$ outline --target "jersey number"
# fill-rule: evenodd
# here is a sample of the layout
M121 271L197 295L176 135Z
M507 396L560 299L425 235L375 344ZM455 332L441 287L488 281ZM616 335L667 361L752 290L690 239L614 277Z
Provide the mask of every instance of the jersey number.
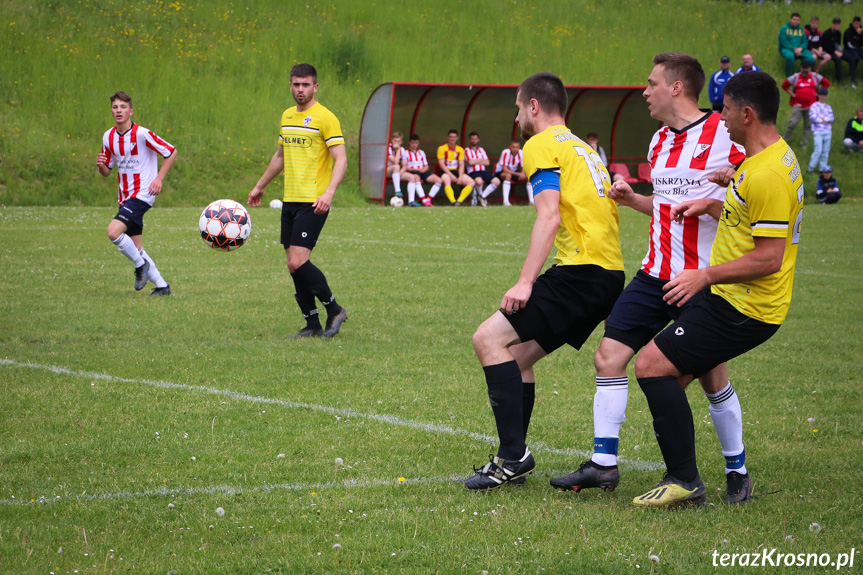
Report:
M608 172L604 169L599 167L603 165L600 156L596 153L579 146L573 146L574 150L585 160L596 188L597 192L600 197L605 197L605 191L611 184Z
M792 230L792 244L799 244L802 221L802 205L794 224ZM804 195L803 185L801 184L797 191L798 203L802 203Z

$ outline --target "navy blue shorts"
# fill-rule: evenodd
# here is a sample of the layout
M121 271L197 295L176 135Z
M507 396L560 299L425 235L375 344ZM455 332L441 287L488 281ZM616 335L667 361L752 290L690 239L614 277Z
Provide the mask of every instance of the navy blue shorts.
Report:
M416 175L420 177L421 181L424 182L433 174L430 170L423 171L425 172L421 172L414 170L407 170L408 172Z
M667 304L662 298L665 293L663 287L668 281L655 278L644 272L639 270L623 291L613 308L607 322L604 337L623 343L637 352L667 326L669 322L674 321L696 301L702 296L699 292L682 307Z
M281 242L284 247L297 246L313 249L323 228L330 211L320 214L315 214L312 202L284 202L282 207L281 220Z
M654 340L660 350L683 375L689 374L698 378L720 364L728 361L758 346L778 331L780 325L762 322L744 315L722 297L713 294L708 286L702 292L702 296L677 320L656 336Z
M127 228L126 233L129 237L142 235L143 229L143 216L151 207L151 205L143 201L136 198L131 198L121 205L117 213L113 219L119 220L125 224Z
M489 184L494 176L487 170L477 170L467 175L473 179L477 178L481 178L484 184Z
M606 319L625 282L625 274L621 271L612 271L593 265L578 265L574 266L553 266L537 278L533 286L532 292L525 308L505 317L513 327L522 342L535 340L548 355L566 343L579 350L598 324Z

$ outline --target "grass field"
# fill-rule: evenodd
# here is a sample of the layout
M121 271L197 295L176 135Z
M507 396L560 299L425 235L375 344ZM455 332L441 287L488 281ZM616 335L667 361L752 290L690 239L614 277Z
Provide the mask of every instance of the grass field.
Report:
M525 487L470 494L458 482L494 450L494 423L469 337L518 276L534 214L527 207L480 209L335 209L313 258L326 272L350 318L334 341L286 341L301 326L278 240L277 210L254 209L252 241L229 255L208 249L196 234L197 209L157 208L147 216L146 245L175 293L167 299L133 291L131 266L105 237L109 208L5 208L0 211L0 371L4 391L0 435L0 573L83 573L750 573L751 567L714 567L714 553L827 553L833 558L863 546L861 539L863 436L859 419L863 391L859 371L863 202L846 201L834 206L806 205L792 308L786 324L769 342L730 364L731 378L743 404L748 462L758 497L744 508L725 508L720 502L723 462L702 394L691 387L700 465L712 506L675 512L636 510L630 501L660 479L662 467L644 398L634 383L621 439L623 481L615 493L556 493L547 479L574 469L592 446L593 355L599 332L579 351L564 349L538 364L537 403L529 440L539 465ZM622 239L629 276L643 255L647 218L622 209ZM837 572L835 567L779 567L755 569L763 574ZM863 557L858 556L839 572L860 572Z

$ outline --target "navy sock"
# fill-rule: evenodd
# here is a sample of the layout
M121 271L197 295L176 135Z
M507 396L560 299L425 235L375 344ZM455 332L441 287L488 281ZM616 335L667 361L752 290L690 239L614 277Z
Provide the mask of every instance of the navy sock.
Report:
M535 401L535 382L523 382L522 405L522 424L524 437L526 438Z
M501 364L492 365L483 367L487 383L489 399L495 418L500 444L497 456L507 460L517 460L524 456L526 447L522 421L522 404L523 384L521 378L521 372L516 361L512 360Z
M647 400L653 419L653 427L669 474L678 479L691 482L698 474L696 462L694 439L694 427L692 414L685 391L673 376L638 378L638 382Z

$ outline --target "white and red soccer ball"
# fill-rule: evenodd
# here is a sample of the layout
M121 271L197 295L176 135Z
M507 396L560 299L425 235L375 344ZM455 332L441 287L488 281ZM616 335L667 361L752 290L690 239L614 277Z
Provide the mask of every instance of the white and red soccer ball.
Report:
M228 199L223 199L212 202L204 209L199 220L199 229L201 236L211 247L225 251L231 251L239 248L249 239L252 227L251 221L248 211L238 202Z

